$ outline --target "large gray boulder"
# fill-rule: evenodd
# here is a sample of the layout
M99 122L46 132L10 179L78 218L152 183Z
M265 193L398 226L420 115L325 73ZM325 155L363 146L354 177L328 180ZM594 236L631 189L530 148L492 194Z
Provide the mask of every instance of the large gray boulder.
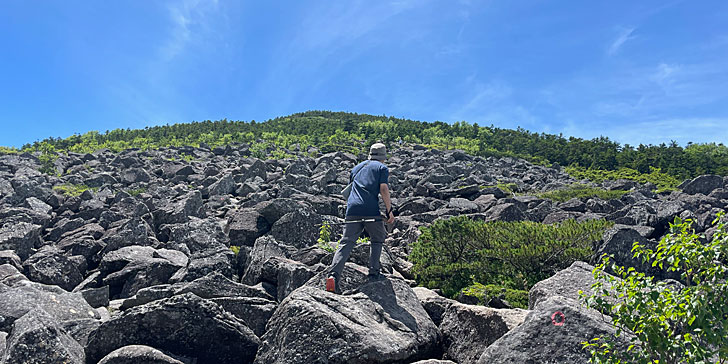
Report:
M48 286L28 281L21 281L11 288L0 283L0 318L0 330L6 330L17 320L33 308L41 308L59 322L89 319L100 319L99 315L84 299L80 293L70 293L54 286Z
M588 363L590 356L589 352L583 348L582 342L588 341L601 335L612 337L616 331L607 321L608 317L582 307L578 302L571 299L559 296L554 296L541 301L527 316L523 323L506 334L485 349L477 363L482 364L500 363L498 364L547 363L579 364Z
M701 193L699 194L709 195L712 191L716 189L725 187L724 180L722 176L714 175L702 175L690 180L684 182L680 185L678 187L682 189L686 193L691 195Z
M256 358L256 363L381 363L406 362L428 357L436 348L439 331L422 307L412 289L401 280L391 279L367 283L358 287L353 294L339 295L323 291L323 275L312 278L313 284L304 286L291 293L280 305L269 322L263 342Z
M557 296L561 296L577 300L579 299L579 289L586 293L590 293L592 284L596 282L593 277L592 271L594 267L584 262L576 261L569 267L558 272L553 276L534 285L529 292L529 309L533 309L539 303L550 297Z
M54 363L85 364L85 357L83 347L64 331L54 317L40 308L34 308L15 321L12 332L8 338L4 354L0 363L5 364L39 364Z
M449 306L443 317L442 322L439 327L442 333L446 359L451 359L461 364L477 363L483 348L488 346L524 321L528 311L520 309L496 309L488 307L456 303Z
M154 348L143 345L129 345L115 350L103 358L98 364L137 364L141 363L146 364L183 364L183 362L173 358Z
M86 350L87 359L91 362L96 362L116 349L129 345L137 344L146 345L178 355L195 358L199 364L251 363L259 346L259 340L250 329L210 300L203 299L191 293L187 293L166 299L159 300L124 311L118 316L101 324L99 328L91 334Z

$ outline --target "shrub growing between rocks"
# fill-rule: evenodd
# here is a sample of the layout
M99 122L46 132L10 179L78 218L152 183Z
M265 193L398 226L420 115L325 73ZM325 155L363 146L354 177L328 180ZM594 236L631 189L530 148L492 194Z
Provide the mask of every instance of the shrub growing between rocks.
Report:
M574 198L591 198L596 197L604 200L617 199L629 191L621 190L607 190L600 188L592 187L587 185L575 184L565 189L546 192L536 196L555 201L564 202Z
M547 278L578 260L586 260L592 253L592 243L599 240L604 231L612 223L602 220L590 220L582 222L567 220L558 224L549 225L527 221L511 222L495 221L489 222L477 221L465 216L458 216L449 219L436 221L429 227L422 229L422 234L414 244L409 258L414 264L413 271L419 284L432 288L441 288L444 294L451 296L475 282L500 285L507 288L527 290L536 283Z
M635 242L632 250L636 258L652 262L652 266L674 272L680 272L683 284L670 284L664 281L655 282L653 278L630 268L610 264L610 260L607 255L593 271L596 281L589 296L580 292L583 300L588 306L610 315L618 335L629 338L631 346L625 351L615 350L614 338L598 337L582 344L591 351L593 363L687 363L724 363L728 358L728 286L726 282L728 276L728 233L725 222L719 222L722 212L715 221L717 228L709 243L702 243L691 227L692 221L676 218L670 229L670 233L663 237L654 251L646 248ZM619 279L604 272L609 265Z

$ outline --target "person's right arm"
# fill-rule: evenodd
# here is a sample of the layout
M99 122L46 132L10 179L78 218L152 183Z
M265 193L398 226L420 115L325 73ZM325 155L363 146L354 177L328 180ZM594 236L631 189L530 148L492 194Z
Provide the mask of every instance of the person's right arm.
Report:
M383 202L384 202L387 213L387 218L386 223L390 224L394 222L395 218L392 211L390 193L388 186L389 185L385 183L380 183L380 193L382 197Z

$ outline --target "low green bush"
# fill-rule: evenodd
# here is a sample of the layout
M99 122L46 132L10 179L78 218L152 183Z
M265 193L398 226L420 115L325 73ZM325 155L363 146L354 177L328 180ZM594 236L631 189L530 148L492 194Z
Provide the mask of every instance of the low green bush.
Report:
M426 228L422 228L422 235L413 243L409 260L414 263L413 270L418 284L431 288L440 288L447 296L452 296L475 282L500 285L512 289L529 290L532 285L571 265L575 261L588 259L592 253L592 242L599 240L604 232L612 223L602 220L592 220L581 222L570 220L557 224L549 225L527 221L517 222L494 221L490 222L477 221L465 216L458 216L448 219L438 220Z
M147 191L147 189L143 187L139 187L141 188L132 189L128 190L129 195L137 197L135 196L137 196Z
M475 283L461 290L461 293L468 296L476 297L481 305L487 304L490 299L494 297L500 297L505 300L514 307L519 308L527 309L529 300L528 296L529 292L525 290L513 289L494 284L486 285L476 282Z
M632 249L635 257L655 267L680 274L684 287L669 287L666 281L656 282L654 278L630 268L610 264L610 258L605 256L593 272L596 281L589 295L579 292L587 306L610 315L618 336L623 336L629 343L626 349L617 346L613 337L598 337L583 343L592 355L591 362L608 364L627 363L651 364L656 363L680 364L715 363L728 363L728 233L726 224L721 222L722 212L715 221L717 228L709 242L692 231L690 220L682 221L678 217L670 227L670 233L661 239L654 251L635 242ZM605 273L610 267L617 277Z
M616 180L621 179L632 180L644 184L649 182L658 187L658 192L665 191L675 190L680 183L678 179L672 175L664 173L658 168L650 167L650 173L641 173L635 169L627 168L620 168L616 170L607 170L591 168L586 168L573 165L565 168L565 172L574 178L579 179L587 179L596 183L600 183L609 180Z
M87 190L97 191L99 188L92 188L81 184L77 185L69 184L64 184L62 185L58 185L53 187L53 191L54 190L68 197L76 197L80 195Z
M0 155L15 154L16 154L20 151L16 149L17 148L0 146Z
M565 189L555 190L539 194L536 195L542 198L549 199L554 201L563 202L567 201L573 198L599 198L604 200L617 199L629 191L621 190L607 190L600 188L579 184L575 184Z

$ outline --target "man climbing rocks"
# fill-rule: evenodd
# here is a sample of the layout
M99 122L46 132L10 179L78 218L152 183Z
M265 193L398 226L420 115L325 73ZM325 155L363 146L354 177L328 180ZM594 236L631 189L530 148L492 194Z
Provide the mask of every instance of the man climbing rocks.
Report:
M369 158L353 168L350 174L350 180L353 184L348 198L345 221L351 221L344 224L343 236L335 253L326 282L326 290L330 292L339 292L338 283L345 264L362 231L366 230L371 239L369 265L369 280L382 280L380 261L381 249L387 235L379 207L379 194L381 194L386 210L385 218L388 224L393 223L395 218L393 214L388 186L389 170L383 162L386 158L386 148L384 144L376 143L370 147Z

